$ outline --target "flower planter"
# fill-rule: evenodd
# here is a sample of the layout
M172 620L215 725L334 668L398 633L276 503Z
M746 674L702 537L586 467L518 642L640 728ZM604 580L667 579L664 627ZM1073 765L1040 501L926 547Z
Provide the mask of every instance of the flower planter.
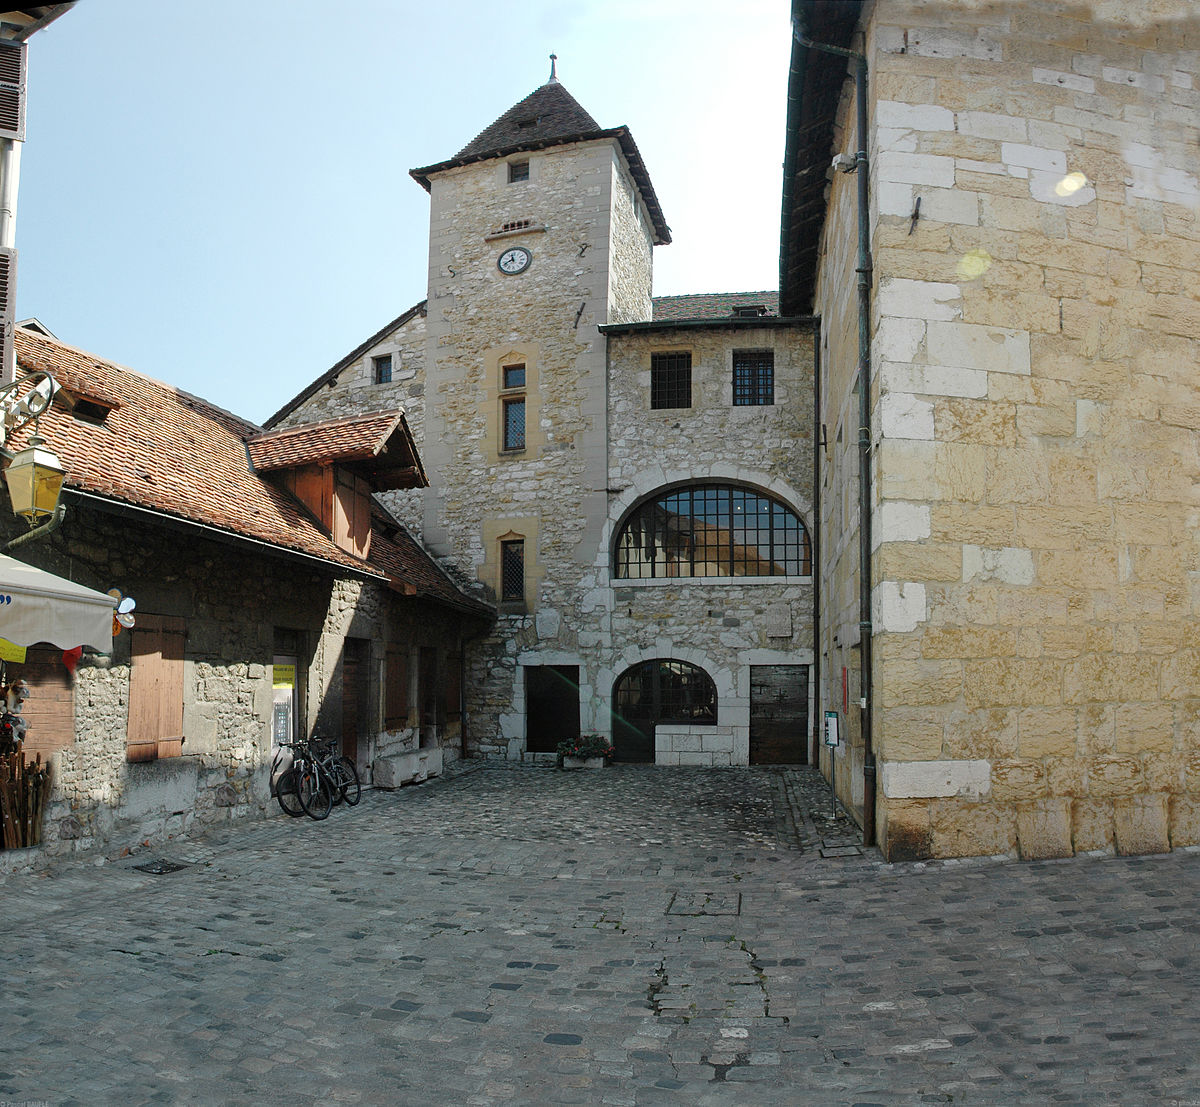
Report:
M583 758L583 757L564 756L562 760L562 767L565 769L573 769L584 768L597 769L605 767L606 763L606 759L600 756Z

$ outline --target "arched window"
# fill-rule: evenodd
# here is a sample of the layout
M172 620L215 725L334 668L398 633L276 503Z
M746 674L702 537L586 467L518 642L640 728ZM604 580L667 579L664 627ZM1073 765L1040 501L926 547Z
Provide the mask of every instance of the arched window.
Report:
M615 546L615 574L617 578L748 577L803 576L811 574L811 548L806 528L799 517L778 499L746 488L717 484L697 484L672 489L642 503L625 520L618 533Z
M638 664L625 671L613 685L614 744L618 761L649 761L654 759L655 727L660 723L715 725L717 721L717 694L714 682L705 671L689 663L673 659L653 659Z

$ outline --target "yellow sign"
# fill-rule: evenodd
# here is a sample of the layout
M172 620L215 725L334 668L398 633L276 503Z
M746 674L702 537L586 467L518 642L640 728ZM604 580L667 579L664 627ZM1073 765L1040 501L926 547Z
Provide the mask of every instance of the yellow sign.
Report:
M288 664L277 664L273 666L273 688L293 688L295 685L295 666Z
M0 661L19 663L24 663L26 660L26 647L22 646L18 646L0 637Z

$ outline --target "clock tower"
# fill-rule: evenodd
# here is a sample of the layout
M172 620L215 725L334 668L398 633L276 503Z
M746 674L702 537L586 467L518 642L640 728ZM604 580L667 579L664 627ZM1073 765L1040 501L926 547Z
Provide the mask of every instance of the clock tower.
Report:
M500 715L523 697L521 669L537 651L558 658L577 656L581 637L597 633L597 613L579 606L594 584L595 564L607 512L609 418L606 382L606 345L597 325L651 319L652 248L671 239L643 162L627 127L602 128L563 87L552 70L550 80L504 113L452 158L411 172L431 197L423 457L432 484L425 494L422 529L428 547L482 586L501 611L493 640L484 644L476 676Z

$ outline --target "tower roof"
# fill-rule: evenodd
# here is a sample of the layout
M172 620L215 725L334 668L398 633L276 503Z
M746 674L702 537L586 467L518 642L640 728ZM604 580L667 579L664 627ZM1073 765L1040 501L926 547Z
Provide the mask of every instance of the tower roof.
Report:
M472 163L555 146L607 138L617 140L653 224L656 244L661 245L671 242L670 229L665 220L644 163L627 127L603 129L563 86L553 74L550 80L512 107L481 132L452 158L435 164L410 170L410 175L429 192L431 176L439 172Z
M456 159L478 155L493 156L495 151L525 144L550 142L563 137L602 129L557 79L553 78L504 113L455 155Z

